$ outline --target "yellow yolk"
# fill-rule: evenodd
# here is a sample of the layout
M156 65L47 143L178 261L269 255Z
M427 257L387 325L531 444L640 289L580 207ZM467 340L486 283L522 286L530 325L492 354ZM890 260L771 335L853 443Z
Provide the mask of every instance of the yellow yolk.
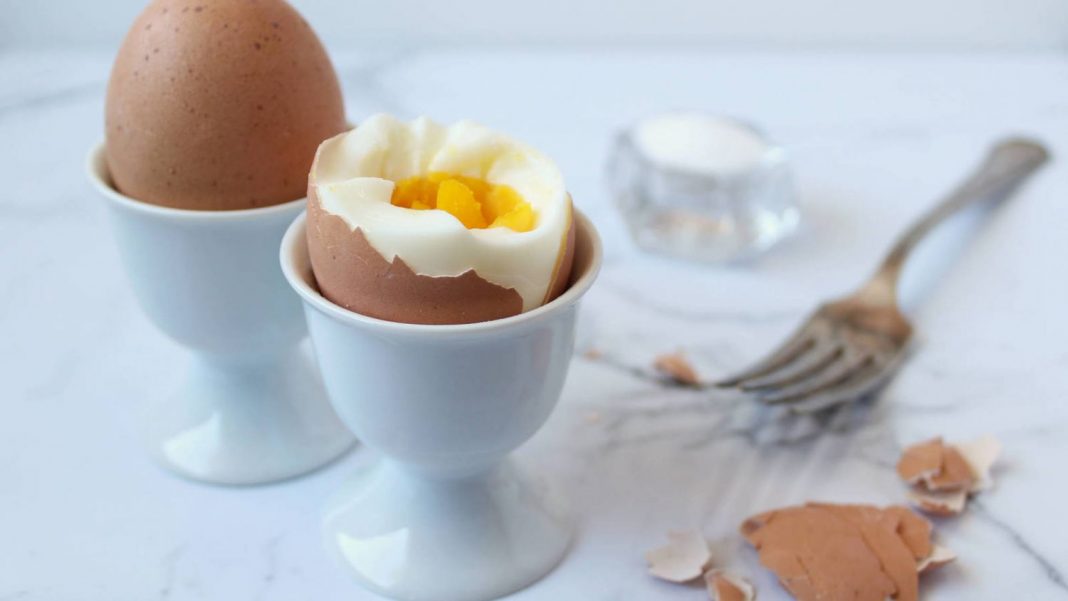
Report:
M392 205L415 210L443 210L453 215L468 229L482 229L496 227L506 227L518 232L528 232L534 228L536 217L532 207L511 186L492 184L476 178L442 173L432 173L425 177L412 177L396 183L391 200Z
M468 229L482 229L486 227L486 220L481 211L481 203L476 200L474 191L456 179L447 179L438 184L436 208L447 212L458 218Z
M529 204L525 202L507 213L497 216L490 225L490 227L506 227L518 232L527 232L534 228L535 220L533 211Z

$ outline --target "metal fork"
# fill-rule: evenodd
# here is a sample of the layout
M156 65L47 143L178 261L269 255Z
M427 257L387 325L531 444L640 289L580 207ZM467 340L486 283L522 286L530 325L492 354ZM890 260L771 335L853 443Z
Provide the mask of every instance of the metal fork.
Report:
M823 304L773 353L747 370L716 384L721 387L737 388L752 394L765 403L787 405L795 412L810 413L862 398L880 388L900 366L913 331L912 326L898 307L896 289L903 265L910 252L929 231L959 210L983 200L1004 198L1049 159L1049 153L1039 142L1026 139L1007 139L994 146L978 169L947 197L903 233L871 279L852 295Z

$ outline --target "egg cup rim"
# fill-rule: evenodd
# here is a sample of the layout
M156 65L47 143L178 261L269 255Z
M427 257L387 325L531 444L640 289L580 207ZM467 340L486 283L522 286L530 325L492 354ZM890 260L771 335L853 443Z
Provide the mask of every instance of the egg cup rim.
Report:
M369 316L346 309L329 300L313 287L299 271L305 270L314 278L309 258L305 256L301 266L296 266L295 245L306 244L306 211L302 211L287 228L280 246L280 259L282 271L289 284L307 304L323 314L347 325L383 330L393 333L426 336L442 336L472 334L493 334L547 318L580 300L590 288L600 272L603 260L603 245L599 234L593 224L581 211L573 208L573 217L576 221L576 229L581 228L589 240L590 254L587 269L576 279L572 279L567 289L556 298L534 309L503 318L462 324L419 324L386 320Z
M296 205L307 203L306 197L260 207L245 209L220 210L187 209L158 205L128 196L118 191L111 180L105 154L107 142L101 141L91 147L85 163L85 169L89 180L96 190L109 200L125 208L153 216L187 220L220 222L238 220L251 217L266 217L276 213L281 214L291 211Z

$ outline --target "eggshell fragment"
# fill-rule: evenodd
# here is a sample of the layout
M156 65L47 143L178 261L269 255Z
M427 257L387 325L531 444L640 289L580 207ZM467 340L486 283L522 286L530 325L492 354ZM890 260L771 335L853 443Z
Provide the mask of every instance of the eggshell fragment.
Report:
M973 485L975 479L971 468L956 448L944 444L940 437L907 448L898 463L897 470L902 479L911 485L923 484L927 489L933 491L967 489Z
M942 517L947 517L960 514L965 508L968 496L968 490L944 491L930 491L920 488L912 488L908 493L909 499L912 504L926 513Z
M940 437L907 448L898 463L897 470L902 479L911 486L909 493L910 502L926 513L941 516L957 515L964 510L969 495L991 486L990 470L1001 451L1001 444L994 438L986 436L967 443L952 445L946 445Z
M918 597L918 562L932 553L929 545L930 527L923 519L902 507L877 508L872 506L821 504L812 503L802 506L790 507L753 516L743 523L740 531L759 552L762 564L773 571L787 590L801 601L835 599L915 601Z
M974 493L991 488L993 484L990 472L1002 450L1002 444L994 437L987 435L971 441L957 444L956 447L973 472L974 480L970 492Z
M654 362L654 367L669 376L678 383L690 386L698 386L700 381L696 372L690 363L680 351L679 353L659 355Z
M932 491L944 491L967 490L973 486L975 479L971 468L961 455L957 449L951 446L944 446L943 450L941 471L937 474L924 479L925 486Z
M929 556L934 548L931 541L932 531L931 523L907 508L902 506L889 506L882 511L898 516L899 520L897 531L902 540L917 559Z
M755 590L751 584L739 576L719 570L709 570L704 577L709 595L712 601L752 601L755 597Z
M938 568L946 564L956 560L957 556L953 551L945 547L936 544L929 555L920 561L917 567L917 571L921 573Z
M689 531L680 532L674 531L668 533L668 544L651 550L645 554L650 574L658 578L672 582L681 583L689 582L701 577L711 561L711 553L701 532Z
M896 467L898 475L907 483L913 485L939 473L942 465L942 452L943 446L941 438L937 438L908 447L902 455Z
M918 582L913 578L918 552L913 550L903 535L906 527L901 523L905 515L915 517L915 515L902 508L898 510L884 510L874 507L867 506L819 504L815 506L835 513L858 528L864 541L878 559L884 571L895 584L897 590L896 599L918 599Z

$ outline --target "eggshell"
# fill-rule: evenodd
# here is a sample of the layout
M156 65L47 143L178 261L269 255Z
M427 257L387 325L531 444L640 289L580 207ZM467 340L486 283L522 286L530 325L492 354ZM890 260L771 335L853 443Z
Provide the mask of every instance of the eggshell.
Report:
M907 447L898 462L896 468L899 475L905 482L911 485L917 484L926 479L937 475L942 470L943 452L943 443L941 438L936 438Z
M936 569L956 560L957 556L955 552L945 547L936 544L929 555L921 560L917 566L918 572L923 573L929 570Z
M569 225L565 239L562 243L563 247L558 256L558 260L554 268L552 283L547 292L542 304L548 303L564 292L570 286L570 276L573 268L575 249L575 225L573 213L569 217ZM569 208L572 201L568 198Z
M665 374L677 383L689 386L695 387L700 385L700 380L696 371L683 353L677 352L678 353L660 355L655 358L654 363L654 367L659 371Z
M390 321L419 324L456 324L482 322L516 315L522 312L523 301L517 291L488 282L472 269L458 276L428 276L416 274L398 256L387 259L371 246L360 228L354 230L340 217L323 210L317 194L313 166L308 189L308 248L313 271L321 293L329 300L353 312ZM575 221L572 214L547 297L547 302L562 293L570 283L575 251Z
M307 23L291 6L280 0L157 0L149 4L130 29L117 56L108 86L106 109L107 160L115 187L126 195L152 204L196 210L227 210L259 207L300 199L305 193L309 168L319 142L347 129L338 79L325 50Z
M974 482L969 491L974 493L991 488L994 484L990 472L1002 450L1002 444L994 437L987 435L971 441L957 444L956 448L969 466L974 476Z
M479 322L516 315L522 311L522 300L516 290L503 288L480 278L473 270L456 277L432 277L415 274L399 257L388 261L373 248L359 229L351 230L342 218L328 213L321 208L313 185L308 189L308 243L310 260L318 286L324 297L351 311L384 320L422 324L451 324Z
M940 473L925 480L926 487L932 491L943 491L970 490L975 482L975 477L969 464L955 447L945 446L943 452L943 464Z
M800 601L813 601L824 599L858 599L914 601L918 598L918 565L933 553L929 523L903 507L878 508L871 506L809 503L803 506L785 508L754 516L742 523L741 532L759 552L762 564L776 573L781 583Z
M920 559L929 556L935 547L931 541L932 533L932 526L930 522L903 506L891 506L882 510L886 513L897 516L899 520L897 531L901 539L911 551L916 559Z
M755 597L755 591L753 586L743 578L720 570L710 570L704 576L707 590L712 601L752 601Z
M971 489L975 485L976 477L970 464L956 447L945 444L940 437L908 447L904 452L897 466L898 475L908 484L925 487L928 491L951 491Z
M908 491L909 502L927 514L943 517L958 515L964 510L968 499L968 490L929 491L919 486Z
M676 532L668 532L668 544L648 551L645 556L651 575L670 582L683 583L692 581L701 577L711 561L711 554L704 536L699 532L692 531Z

